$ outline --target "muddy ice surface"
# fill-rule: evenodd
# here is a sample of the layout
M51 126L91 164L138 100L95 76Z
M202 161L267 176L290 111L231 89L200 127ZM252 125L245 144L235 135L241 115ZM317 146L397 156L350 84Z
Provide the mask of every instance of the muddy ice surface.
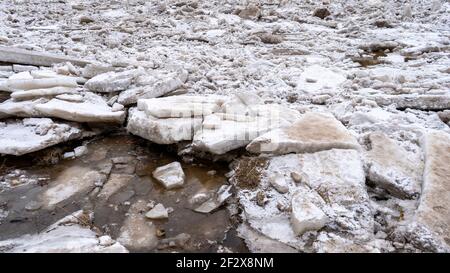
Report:
M135 137L123 135L115 135L91 140L86 146L88 151L80 157L69 159L62 159L55 165L37 165L44 162L31 162L37 155L19 158L8 157L2 158L0 205L0 237L1 241L29 234L41 233L60 219L80 210L93 212L90 229L95 230L98 236L107 235L119 241L123 227L136 212L142 219L139 223L128 227L132 231L141 225L153 227L138 235L140 239L151 238L145 245L133 242L127 244L128 251L186 251L190 252L226 249L230 251L246 251L245 245L236 235L234 228L230 221L228 210L222 207L207 214L192 211L199 203L192 203L192 197L199 194L207 194L215 191L227 181L223 174L228 170L221 164L181 164L186 177L184 187L166 191L152 176L152 172L158 167L177 160L177 157L158 147L153 146ZM146 219L145 214L151 207L159 203L170 210L168 219L154 220ZM55 152L56 147L44 152L51 154L55 151L54 158L61 158L63 148L70 151L70 146L66 146ZM173 243L171 238L181 235L189 238L181 243Z

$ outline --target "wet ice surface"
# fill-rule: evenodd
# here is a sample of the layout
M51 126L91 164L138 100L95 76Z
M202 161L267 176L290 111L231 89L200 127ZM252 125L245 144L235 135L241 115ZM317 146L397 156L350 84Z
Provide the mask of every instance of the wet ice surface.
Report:
M192 196L201 192L215 191L222 185L227 182L224 176L227 168L220 164L211 164L207 166L182 164L186 179L183 187L167 191L151 176L155 168L177 160L178 158L135 137L122 135L118 135L93 140L87 145L88 153L78 158L62 160L54 165L41 166L30 164L29 158L5 158L0 174L4 178L0 194L0 204L8 213L5 218L0 209L0 240L4 240L41 232L60 219L80 209L94 211L93 224L103 234L107 234L116 239L132 205L138 200L163 204L165 208L174 209L165 220L144 220L153 223L160 236L158 248L128 248L129 251L147 252L152 251L183 251L187 252L208 251L216 251L224 246L233 251L246 251L243 242L238 238L230 221L228 210L224 206L208 214L193 212L194 205L189 202ZM102 188L89 184L84 174L94 171L106 171L113 161L125 163L113 164L109 177L130 177L129 182L110 195L108 199L93 195ZM169 247L160 242L167 238L174 237L182 233L190 234L191 238L186 245ZM15 176L10 173L17 173L24 183L17 182L7 185L5 181L16 181ZM216 171L214 175L208 172L212 170ZM58 189L58 183L65 185ZM78 188L70 190L70 186ZM66 184L68 180L72 184Z

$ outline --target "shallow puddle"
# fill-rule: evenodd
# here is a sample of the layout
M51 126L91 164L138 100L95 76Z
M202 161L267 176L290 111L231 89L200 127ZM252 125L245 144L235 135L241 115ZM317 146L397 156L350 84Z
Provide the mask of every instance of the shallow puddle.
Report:
M247 251L244 243L237 235L230 221L228 210L223 207L208 214L193 212L194 205L190 201L195 194L202 192L214 192L222 185L227 183L224 175L228 170L227 165L208 162L207 166L200 164L185 164L181 162L186 178L184 186L173 190L165 190L152 176L152 171L157 167L180 160L176 155L168 153L163 146L153 145L142 139L127 135L116 135L91 140L87 145L88 152L79 158L65 159L53 165L37 165L36 155L21 157L4 157L0 163L0 180L2 184L0 191L0 205L8 211L6 218L0 220L0 240L2 240L39 232L66 215L81 209L94 211L94 220L93 225L113 238L117 238L131 206L138 201L162 203L164 207L173 209L167 220L151 220L158 231L159 240L172 237L182 233L189 234L191 238L187 244L182 247L159 247L155 249L128 249L142 252L155 251L215 252L222 245L234 252L243 252ZM56 150L60 154L71 150L80 144L75 142L71 144L48 149L47 154ZM97 196L102 189L97 183L103 179L103 190L113 176L118 181L108 192Z

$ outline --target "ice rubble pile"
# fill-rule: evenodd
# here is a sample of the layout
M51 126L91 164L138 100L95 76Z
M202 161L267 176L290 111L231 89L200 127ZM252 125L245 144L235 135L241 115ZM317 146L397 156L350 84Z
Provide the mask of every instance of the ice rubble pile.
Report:
M311 152L334 148L341 148L358 149L360 144L334 116L326 113L309 113L302 115L297 111L277 104L264 104L258 96L250 94L239 93L232 97L216 96L175 96L163 98L143 99L139 100L136 108L131 108L127 127L128 131L158 144L172 144L182 141L192 141L192 149L220 155L245 146L248 151L254 153L272 153L277 154Z
M124 105L136 103L138 98L149 98L161 96L179 88L186 80L187 72L183 70L179 71L147 71L141 67L136 69L130 69L123 71L117 71L112 65L96 64L88 64L81 71L69 63L63 66L56 66L52 69L20 65L2 66L0 71L9 72L7 79L0 80L0 93L4 94L0 104L0 133L1 139L0 154L21 155L43 149L50 146L73 139L81 138L88 135L92 135L92 131L85 129L82 123L98 124L102 123L123 124L127 112Z
M136 108L131 108L127 127L128 131L154 142L161 144L171 144L183 141L192 141L192 149L199 151L204 151L214 154L220 155L247 145L255 138L273 129L287 126L296 120L300 115L297 111L275 104L263 104L259 97L249 94L240 93L232 97L218 96L175 96L163 98L145 99L140 99Z

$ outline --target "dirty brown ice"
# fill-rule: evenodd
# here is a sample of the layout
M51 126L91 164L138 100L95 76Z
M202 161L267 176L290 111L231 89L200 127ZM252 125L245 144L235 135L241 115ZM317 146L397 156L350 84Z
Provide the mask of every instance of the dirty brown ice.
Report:
M450 252L450 27L450 2L441 0L425 1L338 0L332 1L237 0L217 1L190 0L130 1L19 1L0 1L0 193L0 252L403 252Z

